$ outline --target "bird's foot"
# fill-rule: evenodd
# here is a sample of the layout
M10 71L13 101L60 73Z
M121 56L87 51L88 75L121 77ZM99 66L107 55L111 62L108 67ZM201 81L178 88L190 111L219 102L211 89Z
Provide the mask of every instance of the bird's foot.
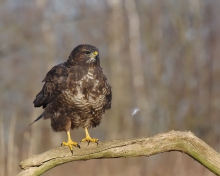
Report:
M96 138L87 137L83 139L82 138L82 142L88 141L86 142L88 142L88 146L90 142L94 142L97 143L98 146L98 139Z
M63 142L62 141L61 146L68 146L70 149L71 153L73 153L73 146L77 146L76 147L80 148L80 145L78 143L74 142L71 140L67 141L69 142Z

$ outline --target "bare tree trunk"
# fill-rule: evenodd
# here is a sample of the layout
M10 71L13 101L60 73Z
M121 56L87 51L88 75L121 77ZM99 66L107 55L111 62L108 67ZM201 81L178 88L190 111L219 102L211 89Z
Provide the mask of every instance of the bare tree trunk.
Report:
M0 166L0 175L5 176L3 175L7 175L5 173L6 165L5 158L6 160L5 153L5 142L4 131L3 118L4 117L0 116L0 152L1 150L0 161L1 165Z
M12 115L8 135L9 136L7 148L8 148L7 155L7 175L10 176L16 174L16 166L15 168L13 167L17 157L16 157L15 153L16 151L16 147L14 139L15 131L16 118L17 117L13 116Z
M110 127L109 130L110 130L108 134L123 134L123 132L119 130L122 125L120 121L121 120L122 120L125 115L125 108L129 106L127 105L130 101L125 99L128 97L128 93L127 89L128 87L126 82L125 71L127 63L125 61L123 64L123 56L122 52L124 45L124 33L123 35L124 27L123 9L122 5L123 5L121 0L108 0L108 5L110 9L110 11L108 23L109 49L110 64L111 70L111 76L112 80L111 83L113 91L113 100L112 104L114 111L111 111L112 115L111 126L109 123ZM111 131L115 131L115 133L111 133ZM117 136L110 136L114 138ZM125 126L125 128L129 126L129 125Z
M47 58L46 58L48 62L47 69L52 69L50 68L54 66L55 50L56 52L55 41L55 35L53 31L52 25L48 19L44 18L42 18L42 20L40 24L42 33L45 40L45 41L47 48ZM43 13L44 13L47 6L47 1L43 0L35 0L36 6L41 13L39 14L44 15Z
M140 25L140 21L139 16L136 5L135 0L126 0L125 3L125 7L127 14L128 18L129 34L129 46L130 58L132 70L132 75L134 99L134 105L136 105L140 110L140 114L138 119L134 118L135 119L133 125L134 133L138 134L146 133L148 119L147 121L146 117L150 118L149 117L148 103L147 99L144 75L143 69L144 71L141 55L141 42ZM141 126L138 129L137 126ZM143 133L143 129L145 132Z

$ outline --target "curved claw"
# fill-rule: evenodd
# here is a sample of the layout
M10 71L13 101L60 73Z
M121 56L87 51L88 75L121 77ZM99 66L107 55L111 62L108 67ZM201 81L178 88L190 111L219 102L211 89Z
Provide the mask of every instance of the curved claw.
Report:
M90 143L90 142L94 142L97 143L98 146L98 139L96 138L87 137L83 139L82 138L82 142L86 142L84 141L88 142L88 146Z
M78 143L71 141L67 141L69 142L63 142L62 141L61 146L68 146L69 147L72 154L73 154L73 146L75 146L79 148L80 148L80 145Z
M99 141L96 142L96 143L98 147Z

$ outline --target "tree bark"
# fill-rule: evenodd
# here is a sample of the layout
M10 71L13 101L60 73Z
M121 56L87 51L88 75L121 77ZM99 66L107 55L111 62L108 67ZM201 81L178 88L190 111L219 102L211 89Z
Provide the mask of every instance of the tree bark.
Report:
M220 154L218 153L203 141L192 134L194 133L189 132L169 131L171 132L159 134L153 137L146 137L135 139L131 139L117 140L101 142L98 145L94 144L87 145L87 142L80 143L81 149L75 148L72 155L68 147L60 147L47 151L46 152L29 158L20 163L22 170L17 176L26 176L39 175L43 173L52 168L65 163L74 161L94 159L127 157L148 156L154 155L160 153L172 151L177 151L185 153L195 159L212 172L220 176Z

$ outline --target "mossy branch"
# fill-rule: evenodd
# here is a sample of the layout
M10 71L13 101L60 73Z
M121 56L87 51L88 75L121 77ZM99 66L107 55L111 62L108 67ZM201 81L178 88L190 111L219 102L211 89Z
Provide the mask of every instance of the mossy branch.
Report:
M159 134L153 137L146 138L117 140L110 141L100 142L98 146L95 144L90 144L88 147L86 142L80 143L82 149L75 148L73 155L71 153L68 147L60 147L47 151L46 152L29 158L20 163L22 170L18 175L26 176L39 175L43 173L52 168L65 163L74 161L105 158L133 157L142 156L149 156L154 155L160 153L171 151L178 151L187 154L199 162L215 174L220 175L220 154L218 153L200 139L195 136L190 132L184 132L172 131L167 133Z

